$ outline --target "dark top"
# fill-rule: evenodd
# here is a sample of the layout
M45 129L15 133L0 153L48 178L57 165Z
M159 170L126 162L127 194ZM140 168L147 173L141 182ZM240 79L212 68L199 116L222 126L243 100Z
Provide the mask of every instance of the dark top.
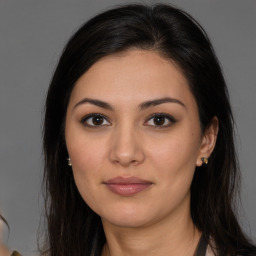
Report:
M208 243L208 240L203 234L200 239L196 250L194 256L205 256L206 254L207 247Z

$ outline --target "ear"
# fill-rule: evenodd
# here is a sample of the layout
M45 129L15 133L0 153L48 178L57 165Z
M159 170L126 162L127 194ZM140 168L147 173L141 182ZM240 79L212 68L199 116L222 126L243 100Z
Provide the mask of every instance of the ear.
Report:
M198 155L198 157L196 162L196 166L200 167L203 163L202 160L203 156L205 158L209 158L214 149L216 143L219 127L218 117L217 119L216 115L211 121L207 128L205 130L202 139Z

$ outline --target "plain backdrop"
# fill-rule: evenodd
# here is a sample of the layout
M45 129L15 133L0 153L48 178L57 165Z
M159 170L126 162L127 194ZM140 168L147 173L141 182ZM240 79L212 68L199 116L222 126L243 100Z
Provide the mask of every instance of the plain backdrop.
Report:
M4 242L11 248L16 248L25 255L35 255L37 231L42 208L42 201L40 189L43 169L42 160L41 137L43 109L45 96L52 74L65 43L81 24L97 13L116 4L131 3L135 1L105 0L46 0L42 1L30 0L0 0L0 205L1 211L8 221L10 226L10 233L5 229ZM244 210L241 215L241 221L247 233L255 239L256 235L256 205L255 201L256 189L255 153L256 137L256 109L255 105L256 87L256 0L175 0L162 2L174 4L188 12L200 22L208 33L222 65L229 89L238 132L237 141L243 179L242 184L242 199ZM155 3L159 1L144 1L144 3Z

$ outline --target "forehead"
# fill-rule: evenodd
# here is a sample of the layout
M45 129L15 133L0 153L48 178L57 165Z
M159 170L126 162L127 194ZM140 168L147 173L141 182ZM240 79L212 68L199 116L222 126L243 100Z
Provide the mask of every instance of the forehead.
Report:
M168 60L155 51L137 50L133 49L125 52L108 56L101 59L97 62L85 73L77 81L71 95L71 101L75 99L78 100L82 97L94 97L112 101L118 100L124 102L131 100L143 101L146 99L165 97L167 96L174 97L185 100L191 100L192 95L189 88L188 83L182 72L176 64L170 60Z

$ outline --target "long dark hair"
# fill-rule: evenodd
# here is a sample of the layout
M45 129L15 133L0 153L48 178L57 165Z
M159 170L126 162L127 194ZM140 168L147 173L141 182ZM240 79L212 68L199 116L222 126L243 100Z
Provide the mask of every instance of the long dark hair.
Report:
M255 255L256 249L248 240L239 226L236 215L236 193L239 186L239 172L234 143L234 137L233 118L230 106L228 93L221 69L211 44L203 28L189 15L183 11L168 5L159 4L152 6L133 4L112 9L96 16L83 25L68 42L61 57L51 82L46 101L43 141L45 161L45 193L46 215L48 226L47 241L50 255L59 256L99 255L103 246L106 241L100 217L90 209L81 197L76 187L72 172L68 166L66 160L68 156L64 136L65 116L70 95L75 83L92 65L103 57L133 48L155 51L165 58L174 61L181 69L197 102L200 118L202 132L206 129L215 115L219 121L219 131L216 146L208 165L201 168L196 169L191 188L191 215L195 226L215 243L210 244L216 249L217 255Z

